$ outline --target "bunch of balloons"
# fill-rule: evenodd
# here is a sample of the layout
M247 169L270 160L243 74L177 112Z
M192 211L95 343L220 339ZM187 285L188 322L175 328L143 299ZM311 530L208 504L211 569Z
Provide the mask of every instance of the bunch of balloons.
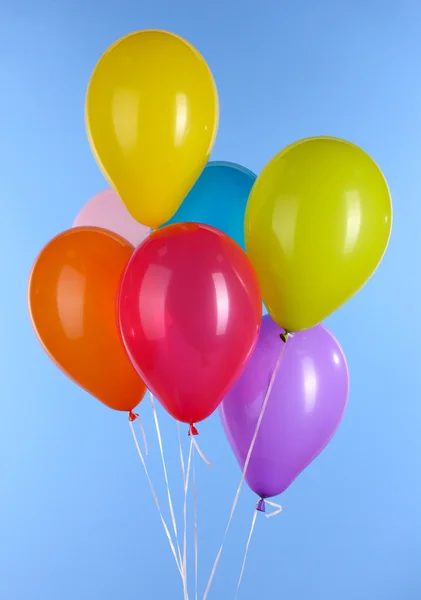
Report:
M206 61L185 39L163 31L139 31L120 39L105 52L94 69L86 96L86 127L92 151L111 188L93 197L77 216L73 227L51 240L36 259L29 282L29 308L35 330L47 353L70 378L109 407L128 412L131 418L147 387L174 418L189 425L189 433L196 434L196 424L219 408L226 435L240 464L244 466L254 436L256 445L245 475L249 486L263 499L282 493L329 441L341 421L348 395L348 369L341 347L321 322L354 295L372 275L387 248L392 222L391 200L386 180L375 162L358 146L338 138L320 137L301 140L280 151L257 176L241 166L227 162L208 162L217 134L219 110L216 86ZM269 313L262 319L262 299Z

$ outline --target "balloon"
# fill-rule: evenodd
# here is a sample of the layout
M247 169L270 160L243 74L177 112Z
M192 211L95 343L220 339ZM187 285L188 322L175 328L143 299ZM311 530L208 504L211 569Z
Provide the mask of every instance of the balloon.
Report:
M386 249L390 235L392 220L391 198L385 178L375 163L363 150L348 142L333 138L320 137L306 139L289 146L272 159L257 178L248 202L245 218L245 239L247 252L256 271L267 310L274 320L288 331L298 331L313 327L342 305L362 287L374 272Z
M29 309L33 325L39 340L50 357L67 376L106 405L116 410L130 411L140 402L146 390L142 381L130 362L120 337L116 316L116 298L121 275L134 249L127 241L112 233L96 228L75 228L60 234L47 244L36 260L30 278L28 292Z
M72 227L90 226L102 228L117 234L124 238L134 246L138 245L150 234L150 229L142 225L132 218L121 200L115 192L111 189L106 189L93 197L85 204L78 214Z
M208 66L197 50L181 37L164 31L139 31L121 38L105 52L94 69L88 88L86 102L86 127L92 150L98 163L108 180L121 198L134 218L141 223L155 229L172 217L206 165L213 147L218 127L219 107L216 86Z
M236 243L223 233L206 225L187 223L168 226L155 232L135 251L122 279L118 306L122 336L133 363L148 387L172 416L178 420L192 425L208 417L215 409L243 369L255 345L261 320L261 298L256 277L247 256Z
M196 183L174 216L167 224L179 223L188 221L208 224L222 231L231 237L244 249L244 215L248 198L256 177L252 172L237 164L226 162L209 162Z
M290 337L285 347L251 456L245 479L251 489L263 499L281 494L324 448L332 438L341 421L346 406L349 388L349 376L345 357L337 341L325 327L319 325L314 328ZM239 463L243 467L255 431L258 418L282 345L279 335L282 331L268 315L263 318L257 345L242 375L223 400L219 411L225 433Z

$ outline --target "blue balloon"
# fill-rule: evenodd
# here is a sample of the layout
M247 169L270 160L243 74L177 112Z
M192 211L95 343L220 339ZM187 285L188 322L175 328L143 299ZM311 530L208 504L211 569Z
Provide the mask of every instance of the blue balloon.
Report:
M245 250L244 235L244 214L249 195L257 176L247 169L237 164L226 162L209 162L194 186L183 202L173 218L164 225L186 222L196 222L212 226L224 232L236 241Z

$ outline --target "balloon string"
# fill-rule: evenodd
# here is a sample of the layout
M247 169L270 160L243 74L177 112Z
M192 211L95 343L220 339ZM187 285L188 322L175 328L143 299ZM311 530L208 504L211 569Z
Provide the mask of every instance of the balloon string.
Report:
M191 436L192 442L193 445L195 449L200 457L205 463L208 467L211 467L212 465L208 459L206 457L200 447L194 436Z
M245 552L241 570L234 599L235 600L237 599L242 581L247 560L249 551L249 549L254 530L257 516L258 512L257 507L254 511L251 527L245 550ZM266 518L270 518L278 515L282 510L282 506L273 502L264 499L264 504L272 506L275 510L268 514L264 514Z
M268 506L269 505L276 509L272 512L268 514L265 514L265 517L268 518L268 519L278 515L283 511L282 506L276 503L272 502L268 500L265 500L265 502Z
M197 511L197 491L196 468L196 462L195 458L196 452L208 467L212 466L210 462L205 456L198 443L195 436L191 436L191 443L193 446L193 454L192 458L193 470L193 501L194 523L194 549L195 571L195 600L198 600L198 577L199 555L199 541L198 534ZM179 434L180 436L180 429Z
M179 560L180 564L182 564L181 552L178 538L178 534L175 516L169 482L164 454L162 439L158 418L157 412L152 392L149 392L151 405L155 424L163 469L166 486L168 502L169 506L172 524L175 536L175 539L178 552Z
M144 444L145 450L145 455L148 456L148 446L146 434L143 424L142 420L138 416L137 421L138 421L142 436Z
M194 551L195 573L195 600L198 600L198 574L199 552L198 530L197 517L197 495L196 472L196 463L195 456L197 449L193 443L194 448L193 453L193 505L194 527Z
M198 600L198 536L197 513L197 495L196 472L196 465L195 454L197 452L204 462L209 466L211 466L211 464L206 458L199 446L194 436L190 436L190 440L193 447L192 460L193 484L193 506L194 528L194 551L195 573L195 600ZM180 460L183 482L184 488L186 484L186 477L185 466L181 442L180 423L177 421L177 428Z
M246 563L248 555L250 544L253 534L256 522L257 514L258 512L255 508L253 515L253 517L251 526L246 546L244 557L240 574L235 595L234 600L237 599L240 587L243 577Z
M177 421L178 442L179 446L180 463L181 467L183 483L183 488L184 490L185 480L185 467L183 454L181 441L180 426L180 422Z
M183 487L183 493L186 485L186 477L185 464L182 447L180 429L180 424L177 420L177 427L178 439L179 451L181 471L182 475ZM187 584L187 578L184 571L184 562L185 561L181 560L182 571L183 589L184 597L186 600Z
M187 571L187 500L189 483L191 466L192 457L192 453L194 446L191 440L189 453L188 457L187 468L185 477L184 490L184 497L183 518L184 522L183 543L183 557L182 564L184 592L184 600L189 600L188 590Z
M276 377L285 348L288 342L288 337L283 344L268 386L256 425L255 431L252 438L246 458L238 487L235 495L227 525L224 533L222 542L216 557L207 585L203 598L205 600L208 596L217 568L223 549L225 542L239 499L241 491L249 464L251 456L259 431L260 427L265 411Z
M134 427L132 422L129 422L130 427L138 454L144 469L152 494L155 503L167 538L176 563L179 572L181 577L183 578L183 575L181 565L178 560L177 555L169 530L162 513L156 493L147 468L146 463L141 450L135 431Z

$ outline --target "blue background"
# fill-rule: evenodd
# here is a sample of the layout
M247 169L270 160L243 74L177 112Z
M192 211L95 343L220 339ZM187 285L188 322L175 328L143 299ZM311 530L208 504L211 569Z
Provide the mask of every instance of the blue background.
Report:
M181 599L178 577L129 432L125 416L111 412L70 383L47 359L33 335L26 309L26 285L31 263L42 246L56 233L70 226L80 206L105 186L85 139L83 116L84 96L88 79L99 56L114 40L135 29L155 27L172 30L188 38L205 55L219 86L221 109L220 133L212 159L235 161L258 173L272 155L297 138L320 134L344 137L364 147L378 161L387 176L394 198L394 225L390 247L381 267L364 290L328 321L349 359L352 392L344 422L330 446L281 498L285 513L273 520L259 519L242 590L241 599L326 600L413 600L421 598L421 445L419 276L421 199L421 48L419 0L298 0L294 2L219 0L207 3L189 0L50 2L5 2L0 19L0 68L1 278L0 559L0 597L4 600ZM202 590L222 535L240 473L215 417L201 426L200 444L215 466L198 465ZM254 504L253 494L244 490L210 598L232 599ZM175 426L162 414L162 424L175 497L180 495ZM160 477L159 461L148 403L141 408L152 446L151 469L155 479Z

